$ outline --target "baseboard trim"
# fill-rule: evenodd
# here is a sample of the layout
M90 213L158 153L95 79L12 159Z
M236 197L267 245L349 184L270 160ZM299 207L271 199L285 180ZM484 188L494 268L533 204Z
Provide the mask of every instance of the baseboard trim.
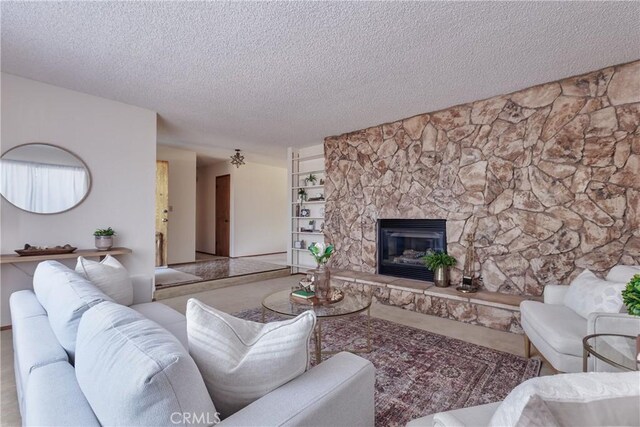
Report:
M251 255L246 255L235 257L232 258L241 258L250 257L263 256L281 254L285 254L288 252L284 251L278 251L280 252L263 253Z

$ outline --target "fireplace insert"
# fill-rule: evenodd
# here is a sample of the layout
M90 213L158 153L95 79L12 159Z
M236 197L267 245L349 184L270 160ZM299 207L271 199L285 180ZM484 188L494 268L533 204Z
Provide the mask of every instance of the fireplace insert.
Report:
M446 220L436 219L379 219L378 224L378 260L377 267L378 273L397 277L428 281L433 281L433 272L426 268L421 258L430 250L446 252Z

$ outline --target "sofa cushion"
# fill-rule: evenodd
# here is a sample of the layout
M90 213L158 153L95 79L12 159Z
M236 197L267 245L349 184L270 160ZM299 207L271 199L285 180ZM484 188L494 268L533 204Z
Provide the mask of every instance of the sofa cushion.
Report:
M159 302L152 302L132 305L131 308L142 314L147 318L157 323L170 332L182 343L185 349L188 349L188 343L186 327L186 320L185 316L170 307Z
M628 283L635 274L640 274L640 266L620 265L612 268L607 275L606 278L607 281L624 283Z
M309 365L309 353L308 346L315 324L315 314L310 310L293 319L265 324L239 319L210 307L195 299L190 299L187 303L187 328L189 343L189 350L199 368L211 396L223 418L229 416L280 386L290 381L306 371Z
M75 352L77 331L80 320L84 313L91 307L103 301L112 301L111 298L82 276L57 261L44 261L39 264L34 272L33 285L37 299L47 312L48 320L55 335L60 344L67 352L71 361L73 361Z
M564 305L570 308L585 319L592 313L598 312L611 313L619 313L623 306L622 296L621 293L626 284L607 281L599 278L589 270L585 270L572 281L564 297Z
M562 305L545 304L537 301L523 301L520 306L521 316L523 320L548 342L551 347L562 353L581 357L583 353L582 342L582 338L587 334L587 321L569 308ZM562 328L557 326L562 324Z
M133 287L131 279L128 272L122 264L115 258L110 255L108 255L100 262L87 259L82 256L78 257L77 264L75 270L84 277L89 280L117 303L128 306L133 305Z
M626 373L582 373L547 376L530 379L513 389L497 409L490 422L489 426L511 426L516 424L532 395L537 395L542 399L560 425L596 426L601 425L640 425L640 413L637 402L640 397L640 373L636 372Z
M193 360L175 337L157 324L130 308L110 302L104 302L91 308L82 318L78 332L76 360L76 375L79 385L101 424L112 426L191 425L206 425L217 419L215 408L210 398L202 378Z

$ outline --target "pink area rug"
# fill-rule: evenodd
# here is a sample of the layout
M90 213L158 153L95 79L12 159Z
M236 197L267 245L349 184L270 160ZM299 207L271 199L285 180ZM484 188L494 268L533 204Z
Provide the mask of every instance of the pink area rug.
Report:
M376 426L403 426L410 420L438 412L500 401L516 386L527 379L539 376L541 361L498 351L380 319L371 318L373 352L358 354L374 363L376 370L375 400L376 406ZM323 350L338 351L353 348L366 349L366 315L323 321ZM237 314L242 318L260 322L262 309L253 309ZM267 321L283 320L274 314L268 312ZM430 320L425 315L425 323Z

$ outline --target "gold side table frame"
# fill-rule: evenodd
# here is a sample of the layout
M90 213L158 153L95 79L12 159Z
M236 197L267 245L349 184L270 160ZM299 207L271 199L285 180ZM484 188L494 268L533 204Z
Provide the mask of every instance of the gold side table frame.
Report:
M347 351L354 353L370 353L372 350L371 325L371 298L369 297L367 303L362 307L348 312L332 315L318 315L316 312L316 325L314 330L315 346L315 361L320 364L323 355L337 354L339 351L323 351L322 346L322 338L323 332L322 323L327 320L350 317L359 315L365 311L367 316L366 334L367 346L363 349L344 349L340 351ZM288 313L283 310L277 310L270 307L264 301L278 293L282 293L288 300L289 296L289 291L278 291L265 297L262 302L262 321L264 324L267 311L289 317L295 317L301 313ZM313 306L304 306L311 310L315 311ZM345 294L345 298L349 298L349 294ZM326 309L327 305L322 307ZM289 304L296 304L292 302Z
M590 343L589 340L593 338L606 337L616 337L625 338L633 340L636 340L636 337L622 334L605 333L595 334L588 335L583 338L583 372L588 372L588 358L590 355L610 365L626 371L634 371L634 369L616 362L597 352ZM638 365L637 358L638 355L636 353L636 371L640 370Z

